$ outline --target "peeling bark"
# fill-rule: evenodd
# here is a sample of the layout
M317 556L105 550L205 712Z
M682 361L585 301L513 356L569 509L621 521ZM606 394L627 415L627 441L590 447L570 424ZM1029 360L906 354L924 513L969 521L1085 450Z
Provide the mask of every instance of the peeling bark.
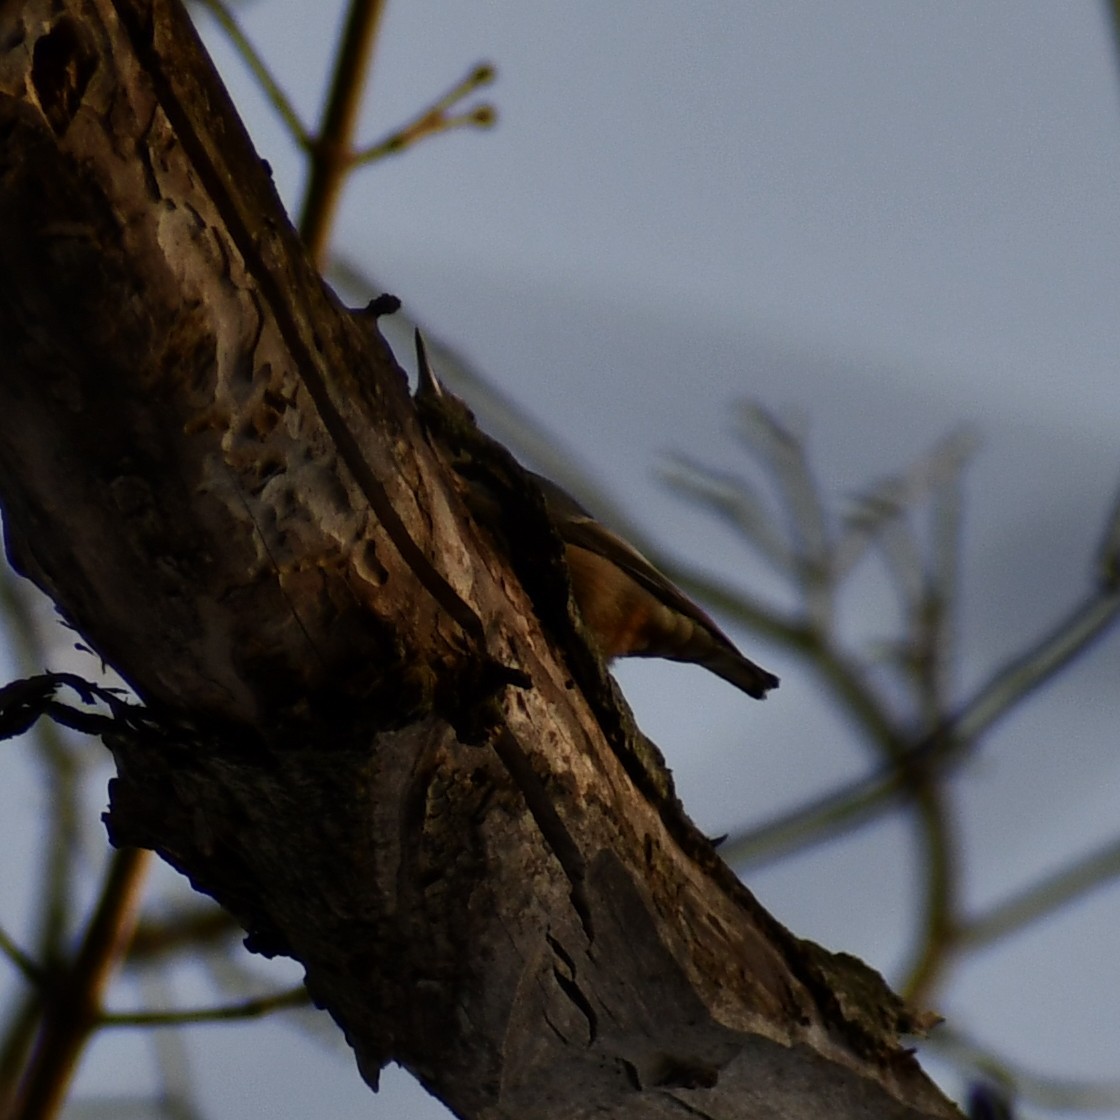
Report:
M462 1117L667 1117L956 1117L896 1037L918 1025L870 969L794 938L760 908L684 816L655 749L642 738L571 616L558 544L541 518L539 496L497 449L478 453L524 508L525 539L492 538L466 516L443 436L419 423L402 374L369 318L345 311L308 265L270 183L182 10L167 0L34 0L0 7L0 490L10 556L177 733L166 742L111 736L117 766L108 821L113 841L154 848L242 921L251 948L300 960L312 995L342 1027L371 1086L385 1062L398 1060Z

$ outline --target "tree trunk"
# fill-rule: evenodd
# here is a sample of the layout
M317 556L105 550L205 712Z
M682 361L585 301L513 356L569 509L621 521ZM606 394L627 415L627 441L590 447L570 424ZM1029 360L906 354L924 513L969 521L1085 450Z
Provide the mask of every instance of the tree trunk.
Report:
M107 737L118 767L107 820L113 841L153 848L229 909L247 929L250 949L300 960L312 995L343 1028L370 1085L388 1060L404 1064L460 1116L572 1117L607 1112L614 1117L956 1117L896 1037L917 1025L872 970L794 938L760 908L683 815L655 748L641 737L570 613L560 547L542 517L539 496L499 451L454 428L421 424L402 375L371 317L345 311L308 265L271 184L181 8L167 0L31 0L0 6L0 489L10 556L152 709L152 728ZM502 478L521 530L490 536L466 516L450 461L467 447L477 469Z

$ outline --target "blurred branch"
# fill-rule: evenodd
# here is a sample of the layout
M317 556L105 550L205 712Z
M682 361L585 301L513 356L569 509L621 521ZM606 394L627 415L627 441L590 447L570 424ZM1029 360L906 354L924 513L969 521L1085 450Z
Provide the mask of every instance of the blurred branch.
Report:
M1095 852L1075 862L998 905L964 923L957 934L962 947L979 948L1020 929L1054 912L1071 901L1117 878L1120 874L1120 840L1114 840Z
M939 770L971 747L1019 702L1055 676L1115 625L1120 611L1120 590L1105 583L1094 589L1034 645L1004 662L953 715L944 715L939 724L915 737L914 726L893 717L888 706L869 689L865 674L854 655L840 652L799 623L753 604L744 608L737 593L703 575L676 570L676 579L722 613L806 655L836 696L882 749L906 759L906 765L937 763ZM732 839L722 849L730 861L757 864L807 843L832 838L892 804L904 788L903 774L893 766L802 805ZM1104 533L1106 542L1120 534L1116 527L1120 512L1119 494ZM947 553L952 551L951 536L957 532L943 527L935 547ZM940 515L956 521L959 515L951 510ZM955 586L955 561L951 578Z
M1120 613L1120 594L1093 593L1029 650L1010 659L992 675L960 710L908 752L909 757L926 765L936 763L942 770L965 753L1025 696L1034 692L1106 632ZM898 803L906 789L903 770L893 763L881 770L805 803L762 824L732 836L720 850L735 866L759 866L805 846L834 839ZM862 694L858 680L845 678L842 668L836 666L837 681L828 670L823 675L835 687L839 679L843 684L842 700L858 698L865 716L879 720L883 713ZM890 724L877 724L877 734L890 735L895 731ZM687 583L695 588L707 586L697 577ZM730 603L725 613L737 614Z
M1055 676L1105 634L1120 614L1120 591L1101 588L1089 594L1059 623L1023 654L1013 657L990 677L946 727L958 744L978 739L1022 699Z
M815 482L793 436L758 410L749 412L748 447L776 478L790 520L789 539L804 607L804 618L784 618L772 611L761 629L803 653L886 758L885 769L730 839L722 851L735 866L773 858L796 847L832 839L893 804L912 803L920 839L924 913L902 991L911 1002L922 1003L962 942L956 836L941 780L949 765L975 747L997 720L1073 660L1109 628L1120 611L1120 590L1108 578L1032 648L1010 659L953 715L950 711L950 673L954 658L952 606L958 599L962 471L974 442L970 436L952 436L900 476L877 485L863 498L839 539L846 555L838 561L839 543L831 543ZM913 710L898 714L874 690L857 656L839 645L828 608L834 577L849 571L871 543L878 546L903 608L903 637L897 642L899 670L912 685ZM768 527L754 492L690 464L686 486L772 559L788 547ZM1098 876L1115 873L1110 859L1102 857L1069 878L1053 882L991 918L998 923L1025 920L1057 892L1076 893ZM758 606L743 611L735 595L700 577L684 578L685 585L749 624L757 625ZM1104 531L1100 565L1105 574L1115 571L1120 507L1119 497ZM927 499L932 506L925 550L909 521L916 502Z
M799 805L747 830L732 834L720 847L720 854L728 863L741 871L756 869L809 846L834 840L851 832L882 812L900 803L906 786L899 768L891 765L866 778L862 778Z
M300 230L311 257L322 267L325 261L331 229L347 175L355 169L403 151L429 136L465 127L490 127L497 121L497 110L489 103L477 104L457 113L450 112L465 96L494 81L494 66L481 63L407 123L393 130L380 140L357 151L352 145L385 0L352 0L334 65L330 94L318 134L313 134L223 0L198 0L219 25L296 142L310 157L310 178L300 220Z
M856 500L856 508L845 516L834 565L838 573L848 574L873 544L883 558L903 614L902 634L892 645L892 660L904 679L911 684L915 703L912 719L925 728L935 727L950 703L950 668L953 663L955 626L953 614L961 534L962 476L978 441L969 431L957 431L944 439L905 470L874 485ZM912 519L921 504L929 504L929 522L925 547Z
M946 484L957 486L978 445L977 437L969 429L960 429L949 434L902 471L875 482L853 501L852 507L844 516L836 545L835 567L839 575L847 576L865 555L885 525L904 516L923 502L933 499Z
M773 516L749 481L739 476L715 471L689 456L675 455L661 474L663 481L683 499L706 506L711 512L751 545L776 573L786 576L794 565L794 559L787 541L775 525Z
M831 629L835 581L832 566L833 549L828 520L818 485L808 462L804 438L757 404L748 402L739 407L735 430L748 452L762 462L781 495L790 543L788 553L793 565L784 574L787 579L794 575L803 600L804 614L812 628L823 634Z
M6 1010L3 1039L0 1043L0 1114L12 1097L19 1074L27 1062L42 1013L44 989L64 955L67 939L71 933L75 871L80 865L77 857L80 845L80 782L83 769L81 755L70 745L52 722L41 721L25 739L40 765L44 788L42 800L44 806L43 839L40 849L42 868L38 875L31 927L35 954L26 954L3 933L3 950L35 987L13 999ZM36 592L4 562L0 562L0 604L14 661L25 672L34 672L47 661L47 644L34 608Z
M234 1021L261 1017L279 1010L309 1006L310 998L305 988L300 987L268 996L259 997L224 1006L175 1011L104 1013L99 1017L98 1025L109 1028L130 1027L160 1027L194 1025L204 1023Z
M177 916L165 920L145 919L138 925L129 947L126 963L130 966L148 963L155 959L176 953L184 949L197 950L209 944L222 943L245 933L230 914L212 903L204 906L194 906Z
M203 1120L203 1113L195 1098L197 1079L192 1073L184 1035L178 1031L154 1031L150 1036L159 1082L157 1102L161 1114L171 1120ZM164 970L150 970L141 980L142 990L150 1003L165 1004L170 1002L170 993Z
M377 143L356 151L353 145L362 99L385 0L352 0L333 68L332 84L320 130L309 142L310 176L298 226L309 255L321 270L326 263L329 238L347 175L357 167L401 151L431 135L463 127L488 127L496 121L496 111L490 104L477 105L455 115L448 111L472 91L493 81L494 67L481 63L412 120Z
M332 69L332 83L321 125L310 147L310 178L299 221L299 232L311 258L321 270L326 260L329 236L346 176L353 165L353 140L380 19L384 9L384 0L351 0L338 51Z
M32 957L22 950L4 929L0 927L0 953L7 957L29 982L37 986L42 986L46 979L46 972Z
M949 963L949 955L955 943L960 901L960 876L958 872L958 832L947 806L947 791L931 771L923 771L924 780L912 782L911 787L922 851L916 862L924 878L923 911L917 924L917 943L913 952L913 962L902 969L903 980L899 989L904 998L916 1006L923 1006L930 998L932 990Z
M260 989L261 979L258 969L250 968L245 954L209 953L200 962L217 992L229 994L250 1001ZM328 1016L321 1015L313 1002L296 1005L279 1020L285 1029L295 1030L322 1048L337 1053L345 1049L345 1040L339 1033L333 1020ZM278 989L285 982L279 979L276 985Z
M1107 518L1097 551L1096 562L1102 589L1107 592L1120 592L1120 488L1118 488L1109 514Z
M928 663L930 708L927 714L927 724L934 727L940 714L950 705L954 689L953 669L957 660L957 607L960 601L959 575L962 550L964 490L963 472L975 442L969 437L943 482L935 488L932 496L930 553L932 562L927 579L925 631L929 633Z
M1111 19L1113 35L1114 47L1117 53L1117 61L1120 62L1120 0L1106 0L1107 6Z
M100 1018L103 997L134 929L142 889L153 854L148 851L128 847L112 853L101 895L73 965L54 987L27 1070L17 1091L12 1120L48 1120L59 1113L80 1055Z

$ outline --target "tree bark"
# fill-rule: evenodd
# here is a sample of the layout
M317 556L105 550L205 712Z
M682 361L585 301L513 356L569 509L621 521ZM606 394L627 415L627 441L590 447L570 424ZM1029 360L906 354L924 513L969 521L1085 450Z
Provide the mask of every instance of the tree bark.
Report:
M0 5L0 484L9 555L151 708L157 732L108 736L117 766L107 821L113 841L153 848L238 917L254 950L300 960L312 995L342 1027L371 1086L385 1062L400 1061L461 1117L677 1117L956 1117L896 1036L919 1025L871 969L796 939L763 911L683 815L655 748L642 738L571 614L559 546L542 517L539 496L505 457L469 432L420 423L403 375L369 317L345 311L308 264L270 182L180 6L167 0L34 0ZM491 535L466 516L452 460L464 455L506 485L517 531Z

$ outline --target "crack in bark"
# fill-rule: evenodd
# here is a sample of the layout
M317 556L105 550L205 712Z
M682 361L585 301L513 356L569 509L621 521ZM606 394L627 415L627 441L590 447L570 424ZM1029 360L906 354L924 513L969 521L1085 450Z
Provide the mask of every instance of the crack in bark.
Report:
M591 1003L583 992L576 979L576 968L574 960L559 941L550 933L546 933L546 941L567 968L567 973L554 965L552 971L556 983L576 1008L586 1019L588 1026L588 1045L593 1044L598 1037L598 1017Z
M571 887L569 897L590 944L595 942L591 911L586 892L587 865L581 851L558 812L542 780L511 731L503 724L493 737L494 750L523 796L527 807L542 836L560 864Z

